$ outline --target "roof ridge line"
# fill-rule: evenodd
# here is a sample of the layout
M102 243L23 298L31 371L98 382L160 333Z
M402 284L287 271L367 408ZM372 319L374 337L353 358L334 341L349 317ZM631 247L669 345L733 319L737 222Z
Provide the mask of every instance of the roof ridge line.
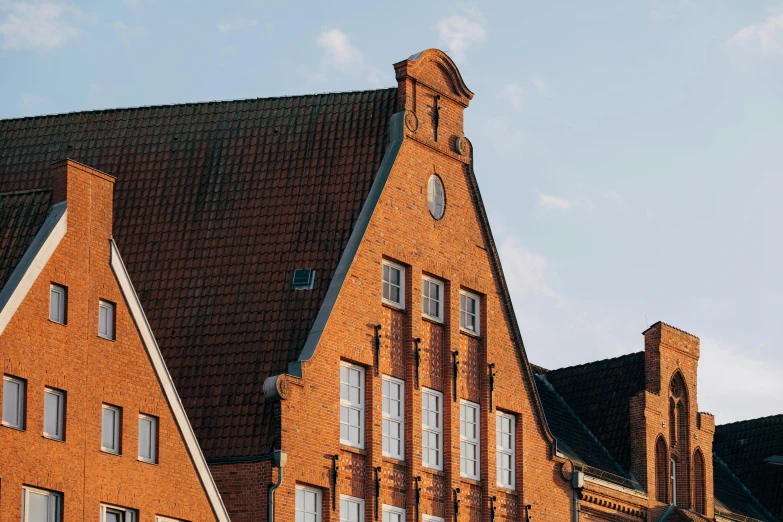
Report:
M740 424L755 422L777 418L783 419L783 413L779 414L774 414L761 417L730 422L722 424L716 425L716 430L718 427L733 426Z
M614 357L606 358L570 366L567 366L555 369L551 369L547 371L547 373L556 372L563 370L578 368L605 362L612 361L633 356L637 356L646 352L642 351L637 351L635 352L629 353Z
M584 423L580 417L576 413L548 380L545 374L538 374L534 377L537 378L554 394L557 399L570 415L575 418L578 423L593 440L620 472L626 476L623 478L629 478L635 481L635 479L622 468L613 456L603 444Z
M228 103L245 102L265 100L277 100L334 95L351 94L359 94L363 93L384 91L396 89L399 87L386 87L386 88L349 91L339 91L316 93L311 93L296 95L287 95L251 98L243 98L205 101L165 104L141 105L137 106L95 109L29 116L25 116L14 118L0 118L0 122L7 122L48 118L75 115L139 110L193 106L200 105L212 105Z
M775 521L777 520L761 502L756 497L747 487L744 483L732 470L725 461L723 461L717 453L713 450L713 460L718 462L718 464L722 466L750 498L755 503L757 508L760 508L764 515Z

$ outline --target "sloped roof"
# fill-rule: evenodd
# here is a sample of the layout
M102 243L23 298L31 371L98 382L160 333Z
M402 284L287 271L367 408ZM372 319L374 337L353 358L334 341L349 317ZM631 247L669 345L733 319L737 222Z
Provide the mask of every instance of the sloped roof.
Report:
M29 190L24 191L0 193L0 289L3 288L40 229L51 209L52 190Z
M731 471L725 463L714 453L713 460L713 475L714 495L716 499L716 511L727 510L732 513L765 521L770 520L761 507L758 502L742 483Z
M630 470L630 420L629 399L644 389L645 380L644 363L644 352L637 352L619 357L546 372L546 379L590 431L610 453L627 474ZM583 437L578 431L566 430L564 440L570 446L580 444L574 437ZM603 470L613 473L618 473L613 465L612 468ZM549 410L547 410L547 420L549 423Z
M765 459L775 456L783 456L783 414L717 426L712 450L776 519L783 520L783 466L767 463ZM727 502L717 494L717 480L716 482L716 495L723 503Z
M272 406L264 401L263 382L267 376L286 371L287 363L297 359L380 164L387 144L390 117L397 109L397 88L371 91L110 110L0 121L0 190L26 190L52 186L50 164L67 157L116 176L114 236L204 452L208 458L237 457L267 454L273 447ZM295 268L316 269L314 288L308 291L291 291L291 278Z

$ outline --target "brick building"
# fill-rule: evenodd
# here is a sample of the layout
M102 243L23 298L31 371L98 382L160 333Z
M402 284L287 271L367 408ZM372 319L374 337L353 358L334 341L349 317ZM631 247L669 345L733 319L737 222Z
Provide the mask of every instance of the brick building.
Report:
M71 520L99 520L103 522L228 521L228 517L141 308L111 234L114 178L71 161L62 161L53 166L53 188L0 193L0 288L0 357L3 363L2 422L0 429L0 520L33 522Z
M653 457L643 451L657 419L644 414L664 407L652 400L617 407L635 411L634 440L625 444L627 460L620 466L561 397L535 375L527 359L473 169L472 147L463 130L463 115L473 96L452 61L443 52L431 49L395 64L398 87L371 91L102 111L0 121L0 190L34 190L52 183L45 168L66 156L116 176L114 236L223 500L234 522L269 519L356 522L540 520L567 521L584 511L587 491L572 479L594 468L606 500L623 487L621 509L596 509L586 517L610 520L654 519L667 513L646 497L646 487L656 479ZM689 394L670 396L702 438L706 482L711 476L712 418L696 415L695 376L698 342L681 375ZM673 360L661 349L645 386L668 393ZM595 463L564 447L573 435L599 457ZM709 496L704 512L710 514L714 504Z

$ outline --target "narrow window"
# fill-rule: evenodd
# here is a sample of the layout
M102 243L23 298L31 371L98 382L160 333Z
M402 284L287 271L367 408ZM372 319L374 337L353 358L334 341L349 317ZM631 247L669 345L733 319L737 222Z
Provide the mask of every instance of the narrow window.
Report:
M404 400L404 381L387 376L383 376L382 391L382 455L404 461L404 414L403 410Z
M100 508L101 514L101 522L136 522L137 518L137 512L134 510L120 507L101 504Z
M321 493L319 489L298 485L296 487L295 510L295 518L296 522L321 522Z
M505 413L497 412L496 417L496 444L497 460L496 464L497 476L497 485L504 488L515 489L515 416Z
M443 321L443 283L437 280L425 276L422 280L422 298L423 316L440 322Z
M382 293L383 301L394 306L401 308L405 308L404 295L404 279L405 271L403 267L387 261L383 261L382 266L383 266L382 277Z
M478 296L463 291L460 294L460 326L462 330L479 335L479 301Z
M384 504L382 506L382 522L405 522L405 509L400 508Z
M341 361L340 386L341 405L340 410L340 435L342 444L360 448L364 448L364 383L365 371L362 367Z
M670 478L671 482L672 500L672 504L677 504L677 482L676 477L677 479L676 471L677 465L675 460L671 458L670 463L670 468L671 474Z
M63 286L55 284L50 284L50 320L65 325L66 323L67 289Z
M705 472L705 465L703 456L700 450L697 449L694 455L693 463L694 483L694 507L695 511L701 514L706 514L706 495Z
M115 340L115 304L107 301L101 300L99 303L99 336L111 340Z
M101 447L102 451L116 454L120 454L121 408L104 404L102 408L102 434Z
M22 518L23 522L60 522L62 509L61 494L37 488L23 487Z
M158 421L156 417L140 414L139 417L139 438L138 459L145 462L152 463L157 463L157 431Z
M479 405L468 401L462 400L460 406L460 472L461 476L479 481Z
M340 495L340 522L364 522L364 500L359 498L344 495Z
M25 405L26 394L25 393L26 384L24 380L8 376L3 376L3 401L2 424L6 426L22 430L24 429Z
M439 176L433 173L428 182L428 204L431 215L437 220L442 219L445 211L445 193L442 181Z
M443 428L442 419L442 394L434 390L423 388L422 391L422 466L438 470L443 470L442 453Z
M57 440L64 440L64 435L65 391L49 388L45 388L44 397L44 419L43 434L45 437Z
M656 497L659 502L668 503L668 476L667 472L668 452L665 441L662 436L659 436L656 442L655 451L656 493Z

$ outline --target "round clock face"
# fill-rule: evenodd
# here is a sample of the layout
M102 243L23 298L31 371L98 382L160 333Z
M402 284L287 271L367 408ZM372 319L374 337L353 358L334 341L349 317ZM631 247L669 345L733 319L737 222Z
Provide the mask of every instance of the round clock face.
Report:
M437 220L439 220L443 218L445 211L445 205L446 203L444 187L442 181L438 175L434 174L430 178L428 184L428 204L431 215Z

